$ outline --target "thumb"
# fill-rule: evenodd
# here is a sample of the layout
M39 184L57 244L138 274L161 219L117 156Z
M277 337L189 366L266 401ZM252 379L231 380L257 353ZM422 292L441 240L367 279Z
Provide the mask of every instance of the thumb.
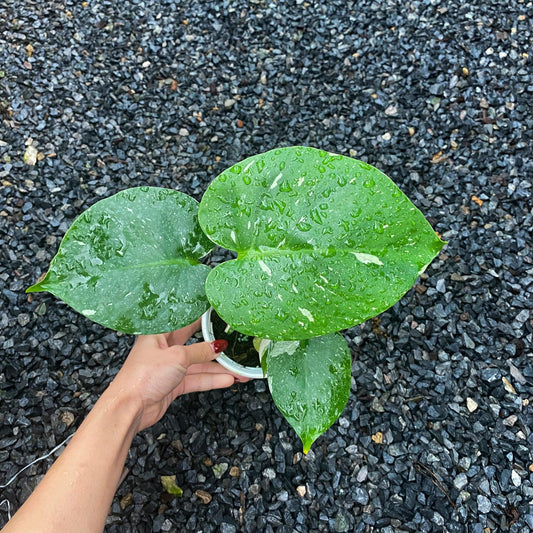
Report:
M202 342L189 345L179 348L185 348L189 365L208 362L216 359L227 347L229 343L225 340L216 340L212 342Z

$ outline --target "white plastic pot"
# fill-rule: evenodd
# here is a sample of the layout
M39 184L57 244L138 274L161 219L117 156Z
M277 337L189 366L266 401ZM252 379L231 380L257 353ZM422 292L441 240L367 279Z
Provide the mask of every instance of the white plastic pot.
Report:
M222 352L217 359L220 364L235 374L241 376L254 379L261 379L266 377L263 373L261 367L248 367L237 363L227 356ZM202 333L205 341L211 342L216 340L213 331L213 327L211 317L212 307L207 312L202 315Z

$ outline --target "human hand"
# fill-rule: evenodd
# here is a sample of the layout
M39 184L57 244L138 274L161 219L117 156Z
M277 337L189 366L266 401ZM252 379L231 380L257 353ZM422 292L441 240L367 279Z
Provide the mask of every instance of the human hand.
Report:
M124 364L106 392L118 396L126 395L139 404L137 432L154 424L163 416L171 402L179 395L194 392L228 387L239 381L248 381L248 379L236 376L213 360L227 347L226 341L203 342L185 346L184 344L200 326L200 320L184 328L167 334L139 336Z

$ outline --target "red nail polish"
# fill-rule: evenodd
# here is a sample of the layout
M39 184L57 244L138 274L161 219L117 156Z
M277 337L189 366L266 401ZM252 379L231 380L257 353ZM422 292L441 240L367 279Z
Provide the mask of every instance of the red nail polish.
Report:
M216 354L221 352L225 350L228 346L228 342L225 340L216 340L211 343L211 345L213 350Z

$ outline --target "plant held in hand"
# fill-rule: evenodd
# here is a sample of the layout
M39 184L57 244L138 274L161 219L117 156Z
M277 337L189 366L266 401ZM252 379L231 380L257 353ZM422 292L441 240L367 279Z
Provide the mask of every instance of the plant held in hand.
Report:
M444 245L421 213L388 177L372 166L350 158L307 147L289 147L253 156L227 169L210 184L200 203L179 191L150 187L128 189L98 202L79 216L68 230L43 280L29 288L28 292L49 291L92 320L110 328L130 334L162 333L183 327L198 318L210 306L235 331L269 340L261 360L275 404L300 436L306 453L316 438L329 428L345 407L350 391L351 354L340 330L354 326L386 310L401 298ZM237 258L210 269L199 261L215 244L238 253Z

